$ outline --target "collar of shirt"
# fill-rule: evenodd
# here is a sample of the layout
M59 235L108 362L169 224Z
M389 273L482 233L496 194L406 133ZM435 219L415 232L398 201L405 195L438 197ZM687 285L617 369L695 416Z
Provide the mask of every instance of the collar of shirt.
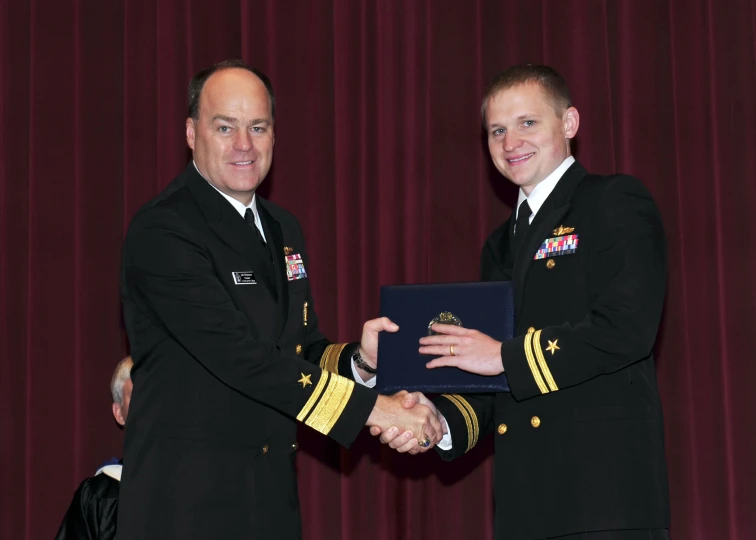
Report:
M520 204L526 199L532 212L529 223L531 223L540 208L556 186L558 182L566 171L575 161L574 156L568 156L553 172L537 185L531 192L529 196L525 195L524 191L520 188L517 205L517 211L519 211Z
M240 215L244 218L246 213L247 208L250 208L253 212L255 224L264 240L267 241L256 205L256 192L253 196L252 200L248 206L243 205L242 203L219 190L218 188L208 181L207 183L217 191L238 211ZM195 162L193 161L196 170L202 177L202 174L199 170Z

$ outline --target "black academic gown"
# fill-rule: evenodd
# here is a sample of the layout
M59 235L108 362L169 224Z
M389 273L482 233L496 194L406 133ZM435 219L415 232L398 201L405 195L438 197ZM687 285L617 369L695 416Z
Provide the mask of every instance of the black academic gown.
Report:
M116 536L117 512L118 507L120 480L105 473L101 473L83 480L76 491L55 538L57 540L114 540Z

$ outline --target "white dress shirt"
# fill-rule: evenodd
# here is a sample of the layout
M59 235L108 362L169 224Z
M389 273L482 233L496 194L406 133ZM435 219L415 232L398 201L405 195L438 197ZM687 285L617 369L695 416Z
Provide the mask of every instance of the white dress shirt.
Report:
M531 223L540 208L556 186L558 182L566 171L575 161L574 156L568 156L552 173L534 187L529 196L520 187L515 217L515 222L519 211L520 205L523 201L527 200L532 213L528 222Z
M215 185L208 181L208 184L218 191L240 214L244 218L248 208L252 210L255 224L263 239L267 242L259 214L256 205L256 193L254 194L250 204L246 206L237 200L218 189ZM202 175L197 166L195 161L193 163L198 172L202 177Z

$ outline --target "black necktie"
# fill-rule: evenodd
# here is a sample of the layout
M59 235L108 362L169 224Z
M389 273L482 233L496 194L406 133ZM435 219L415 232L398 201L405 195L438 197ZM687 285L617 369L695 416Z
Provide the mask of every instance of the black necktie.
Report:
M515 226L515 242L516 252L518 252L524 244L529 227L529 219L532 213L532 212L526 199L520 205L518 211Z
M256 233L259 240L263 246L266 246L266 242L261 233L255 222L254 214L251 208L247 208L244 217L247 223Z

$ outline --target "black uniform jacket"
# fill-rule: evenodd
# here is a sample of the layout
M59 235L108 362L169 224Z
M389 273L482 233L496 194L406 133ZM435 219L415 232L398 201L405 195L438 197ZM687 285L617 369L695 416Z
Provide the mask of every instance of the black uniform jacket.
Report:
M348 446L365 423L377 397L374 392L337 373L351 373L348 360L354 346L330 344L319 331L308 278L290 280L288 263L308 271L308 259L301 227L293 215L270 202L256 198L267 241L267 248L228 201L202 178L192 163L164 192L139 211L131 223L124 243L121 288L125 321L134 362L132 373L134 388L125 435L125 460L129 465L123 474L118 522L118 540L179 539L296 539L302 535L294 463L298 420Z
M517 337L502 344L502 359L512 392L493 395L447 395L435 400L450 425L454 448L440 454L447 460L463 455L488 433L495 433L495 509L497 539L530 540L582 532L622 529L665 529L669 523L667 472L664 451L662 414L652 353L664 301L666 274L666 242L661 220L651 196L637 179L621 175L602 177L588 174L577 161L568 169L531 222L522 251L515 256L512 248L514 215L488 238L481 255L483 280L514 280ZM538 259L542 246L556 250Z

